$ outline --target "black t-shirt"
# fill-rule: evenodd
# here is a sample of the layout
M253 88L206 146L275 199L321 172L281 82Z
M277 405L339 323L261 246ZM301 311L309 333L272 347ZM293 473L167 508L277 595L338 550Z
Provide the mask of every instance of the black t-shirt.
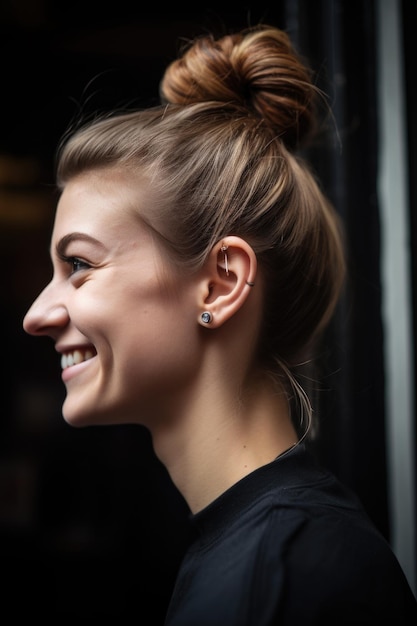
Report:
M290 452L245 477L192 518L193 538L181 565L166 619L166 626L332 626L370 624L417 625L417 603L403 572L388 543L371 522L356 497L329 472L319 467L304 445L299 445Z

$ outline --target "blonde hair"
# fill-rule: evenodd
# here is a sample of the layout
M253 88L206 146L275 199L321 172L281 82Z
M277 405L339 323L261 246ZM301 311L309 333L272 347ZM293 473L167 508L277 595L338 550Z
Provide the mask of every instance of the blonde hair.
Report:
M340 293L345 271L342 237L338 216L323 193L309 166L297 153L314 131L318 91L307 66L296 52L285 31L266 25L259 25L218 39L209 35L200 37L188 44L177 59L167 67L161 83L161 104L144 110L109 115L80 128L61 146L57 167L58 185L62 188L69 179L85 170L121 166L148 184L155 202L142 217L163 240L174 261L185 268L200 266L216 243L227 235L237 235L249 242L255 251L264 286L264 313L257 360L265 370L286 381L289 394L295 393L306 407L305 393L293 376L294 368L329 321Z

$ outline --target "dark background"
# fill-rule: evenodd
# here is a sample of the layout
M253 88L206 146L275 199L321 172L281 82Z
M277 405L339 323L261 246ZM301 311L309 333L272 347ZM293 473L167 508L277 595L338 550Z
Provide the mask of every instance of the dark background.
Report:
M63 3L44 0L1 1L0 8L0 40L2 64L0 79L0 188L1 322L4 362L0 427L0 559L6 579L1 585L1 601L17 616L28 612L39 617L77 616L130 617L144 625L161 624L187 534L187 508L153 453L147 432L136 426L72 429L60 417L63 395L58 358L50 341L26 336L21 327L25 311L50 277L49 239L55 205L54 156L60 138L72 124L92 114L121 107L145 106L157 102L159 78L185 39L209 31L220 34L261 21L285 28L316 72L318 83L328 95L335 119L323 120L322 132L309 154L326 190L345 221L349 252L349 284L318 358L319 389L316 400L320 421L316 455L357 492L377 526L390 539L386 462L383 348L380 271L380 230L376 186L378 160L375 7L374 0L277 0L273 3L199 4L186 8L119 1L110 5L93 1ZM417 4L412 0L401 2L405 59L410 171L416 172L415 79ZM415 234L415 186L410 184L410 227Z

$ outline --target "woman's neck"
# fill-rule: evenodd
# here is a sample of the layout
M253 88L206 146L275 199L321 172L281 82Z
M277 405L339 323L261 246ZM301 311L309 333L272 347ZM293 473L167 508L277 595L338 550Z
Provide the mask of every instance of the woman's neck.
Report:
M193 513L198 512L239 480L258 468L270 462L297 442L298 437L290 418L288 403L284 392L278 392L272 382L264 380L253 381L241 394L231 393L230 385L218 385L214 388L206 388L196 395L197 401L191 404L180 417L169 422L169 426L160 424L152 433L155 452L166 467L174 483L184 497Z

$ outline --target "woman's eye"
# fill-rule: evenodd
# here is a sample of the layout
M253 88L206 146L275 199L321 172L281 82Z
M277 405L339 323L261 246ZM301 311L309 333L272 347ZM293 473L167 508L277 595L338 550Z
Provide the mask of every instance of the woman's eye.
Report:
M70 257L65 261L67 262L71 269L71 275L76 273L82 270L90 268L90 265L84 261L76 257Z

